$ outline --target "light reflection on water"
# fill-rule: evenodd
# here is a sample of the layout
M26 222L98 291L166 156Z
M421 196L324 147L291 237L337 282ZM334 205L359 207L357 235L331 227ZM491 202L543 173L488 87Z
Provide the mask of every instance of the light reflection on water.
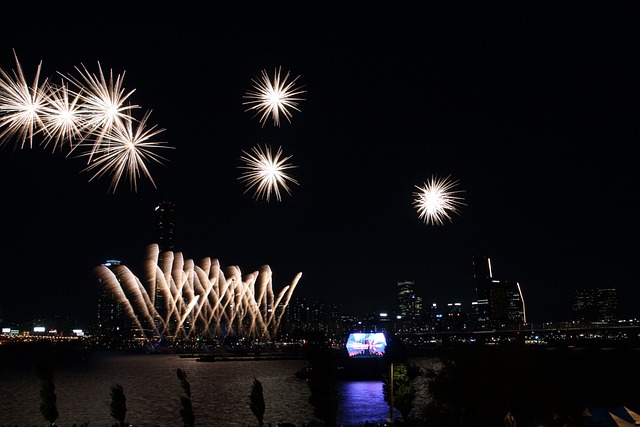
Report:
M175 355L131 355L103 352L90 352L82 359L56 361L54 368L54 380L59 416L56 423L65 427L88 422L91 427L111 427L114 421L109 410L111 385L120 384L124 390L127 408L127 421L137 427L171 427L182 426L180 397L185 396L175 371L180 368L186 371L191 388L191 394L196 425L207 426L217 425L245 427L258 424L249 407L249 396L253 379L257 378L263 385L266 410L264 416L265 425L289 422L299 427L314 420L313 407L308 403L309 389L305 381L295 377L294 373L305 364L305 360L236 361L205 363ZM0 364L0 426L23 427L42 425L46 422L40 413L39 381L35 373L35 355L30 362ZM366 420L375 421L387 420L389 407L382 397L382 381L338 382L339 405L338 425L362 425Z
M311 406L307 403L309 392L307 384L293 375L304 361L243 361L204 363L174 355L128 355L104 353L89 353L87 359L72 364L64 363L54 368L54 380L59 416L57 424L65 427L89 421L89 425L110 427L114 421L109 411L111 385L117 383L123 387L127 406L127 421L137 427L167 426L172 427L183 425L179 413L181 408L180 397L185 396L175 371L180 368L186 372L191 389L191 397L197 425L245 426L258 424L249 407L249 396L253 379L257 378L263 385L265 404L265 421L274 424L287 421L299 425L314 419ZM43 424L44 419L39 411L39 381L35 374L35 365L24 364L16 369L0 368L0 425L24 427Z
M389 413L389 408L388 403L384 401L383 394L383 381L346 381L338 383L338 396L339 400L337 425L363 425L366 421L377 422L387 420ZM399 417L398 411L394 409L394 418Z

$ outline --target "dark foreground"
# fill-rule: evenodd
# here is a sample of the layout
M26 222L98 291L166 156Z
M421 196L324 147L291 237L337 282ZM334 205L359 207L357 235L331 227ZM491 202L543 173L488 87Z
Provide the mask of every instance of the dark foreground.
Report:
M428 402L417 402L404 426L504 426L505 417L511 416L518 427L539 426L565 426L570 427L617 426L608 412L620 414L620 409L625 407L636 411L640 410L640 369L640 348L514 348L494 346L466 346L455 348L443 348L409 354L405 362L410 365L419 359L434 359L442 362L442 369L429 372L424 369L418 373L417 383L429 377L428 395L433 399ZM75 364L85 356L86 349L54 349L34 346L0 350L0 362L6 365L33 364L46 352L54 366ZM382 377L387 371L388 366L379 361L354 361L347 369L350 378L368 379L371 374ZM245 394L236 397L240 405L247 406L248 385ZM319 425L311 421L306 424L298 423L296 427ZM372 425L383 425L384 421L377 419ZM225 367L233 362L224 361ZM344 365L338 364L337 368L344 369ZM139 398L132 393L131 398Z

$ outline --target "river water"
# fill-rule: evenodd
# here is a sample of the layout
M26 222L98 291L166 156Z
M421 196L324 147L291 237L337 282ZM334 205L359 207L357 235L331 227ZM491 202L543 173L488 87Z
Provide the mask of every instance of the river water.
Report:
M126 420L135 427L182 427L180 398L185 395L177 375L177 368L185 370L191 389L191 397L196 426L248 427L259 425L248 404L254 378L262 382L265 404L264 423L273 427L285 422L303 427L314 421L313 408L308 402L310 392L306 380L295 377L295 372L306 364L306 360L259 360L199 362L194 358L182 358L177 355L155 354L150 355L94 351L70 351L57 354L51 361L58 413L57 425L64 427L89 423L89 427L111 427L115 421L110 414L111 386L117 384L123 386L127 408ZM490 386L481 381L510 378L521 387L513 398L541 400L550 391L565 390L560 395L572 396L586 407L621 407L625 405L639 412L640 392L637 385L640 381L640 349L581 349L563 350L551 348L518 352L486 351L459 349L477 372L494 372L493 376L478 375L477 389L460 391L474 393ZM35 351L17 353L0 351L0 427L21 427L42 426L47 423L40 412L40 384L35 368L42 355ZM338 386L338 426L362 426L367 420L381 425L389 416L388 404L383 400L382 381L339 381ZM422 407L429 400L426 376L419 376L414 384L417 393L414 407ZM423 371L441 366L439 357L425 357L410 358L410 363ZM393 419L400 419L400 414L394 410ZM492 364L480 363L498 357Z
M172 427L182 426L180 397L185 396L177 375L177 368L185 370L191 389L191 397L196 426L257 426L257 421L249 406L249 396L254 377L262 383L266 409L264 415L265 426L288 422L300 427L314 421L313 408L308 402L309 390L306 380L295 377L295 372L305 364L306 360L293 360L227 361L204 363L192 358L181 358L177 355L151 355L104 352L82 352L57 358L53 372L57 407L59 414L56 424L65 427L89 422L90 427L110 427L115 421L110 414L110 389L113 384L122 385L126 399L127 421L137 427L155 426ZM30 356L31 361L4 359L0 371L0 427L27 427L47 424L40 412L40 383L35 370L35 356ZM347 426L363 425L366 420L381 422L387 419L389 410L382 393L382 381L340 381L338 385L339 400L338 425Z

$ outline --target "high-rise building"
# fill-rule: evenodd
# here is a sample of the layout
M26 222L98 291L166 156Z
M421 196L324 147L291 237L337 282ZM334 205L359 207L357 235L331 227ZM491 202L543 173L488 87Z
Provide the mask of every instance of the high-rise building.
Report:
M398 304L396 316L396 324L399 330L406 332L417 332L423 324L422 314L422 298L416 295L414 289L414 281L405 280L403 281L397 282L398 290Z
M421 298L417 297L414 290L414 281L405 280L397 282L398 290L398 314L403 318L417 319L421 314L422 302Z
M618 299L616 289L612 288L593 288L589 289L582 289L576 290L572 307L572 317L574 321L589 322L602 322L609 323L617 320L617 313Z
M495 279L493 275L490 257L482 255L475 255L473 259L474 275L477 300L472 305L474 317L479 326L488 321L492 327L506 327L526 323L526 312L523 294L519 283L515 282Z
M472 315L478 329L482 329L486 327L490 327L489 320L490 315L489 300L489 292L492 276L491 261L487 256L481 255L477 255L472 257L473 265L474 277L476 296L476 300L472 305Z
M487 256L481 255L474 255L473 260L474 276L476 291L476 298L479 300L483 300L488 298L488 291L491 283L492 275L491 261Z
M489 287L489 320L496 326L512 326L526 323L526 314L524 301L519 283L510 281L499 280L493 279Z
M97 317L96 328L99 335L105 337L110 337L121 336L127 328L128 322L124 307L122 303L118 301L119 294L114 294L113 289L108 289L107 284L98 278L97 307ZM112 268L121 264L120 260L108 260L103 265L109 268Z
M462 303L458 302L452 302L441 306L436 303L432 303L428 310L426 318L429 326L435 330L441 331L446 330L462 330L466 328L467 316L463 309Z
M155 238L161 252L174 250L174 244L175 220L174 216L175 206L173 202L164 200L159 205L154 208L155 216Z
M154 209L155 217L155 238L159 248L160 254L166 251L174 251L175 224L175 219L174 215L175 209L175 203L165 200L158 204ZM156 290L153 294L154 296L154 307L161 317L165 317L167 313L166 305L164 301L162 293ZM163 260L161 256L157 263L161 269ZM160 326L160 319L156 319L156 326Z

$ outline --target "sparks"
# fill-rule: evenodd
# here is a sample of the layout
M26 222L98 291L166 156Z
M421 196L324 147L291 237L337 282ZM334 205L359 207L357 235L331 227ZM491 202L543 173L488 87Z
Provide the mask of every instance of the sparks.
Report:
M91 73L84 65L75 68L79 75L57 73L63 78L61 84L53 84L47 79L40 83L41 61L38 67L33 83L28 84L15 51L16 68L10 73L0 68L0 149L8 140L16 139L20 148L24 148L28 141L29 147L33 148L35 136L40 136L40 145L46 148L50 143L55 151L69 145L69 155L77 149L80 153L77 157L88 157L87 166L82 172L89 171L94 173L89 181L106 174L112 175L111 189L115 191L121 179L128 178L132 190L137 190L137 179L145 175L155 185L147 166L149 162L161 163L166 159L153 151L158 148L174 148L165 146L166 142L156 142L151 139L164 130L147 126L150 110L140 122L131 115L132 111L140 106L131 104L129 99L136 89L125 91L123 85L124 73L115 75L111 69L106 76L98 61L98 74Z
M0 68L0 144L5 143L9 138L17 137L21 150L29 140L29 148L33 148L33 137L44 129L42 118L44 105L47 101L47 78L40 85L39 81L42 62L39 63L34 80L30 87L27 82L17 55L14 50L16 69L10 74Z
M83 131L92 136L93 146L87 162L91 162L93 154L101 150L101 144L108 140L107 135L111 133L112 127L119 127L132 120L131 111L140 106L125 103L136 89L126 92L123 86L124 72L115 76L110 69L108 81L99 62L98 63L99 75L90 73L84 65L80 68L76 67L79 77L69 75L65 77L76 86L78 94L82 101L82 113L85 118Z
M279 147L274 157L270 147L265 145L264 151L259 145L252 148L253 154L243 151L244 155L239 158L245 162L245 166L238 166L242 169L246 169L238 179L244 182L247 186L245 193L255 187L254 199L264 198L269 203L272 191L279 202L281 200L280 186L289 194L291 194L287 181L298 185L297 181L286 173L287 170L297 167L289 163L285 163L293 156L282 157L282 148Z
M100 145L89 152L81 154L81 156L95 156L83 172L95 171L90 181L108 173L112 176L111 189L115 192L119 183L123 177L128 177L131 189L137 192L137 179L143 175L149 179L154 187L156 186L147 166L147 162L154 162L162 164L166 159L153 151L159 148L172 148L164 142L153 141L152 138L165 130L159 129L155 125L147 128L147 124L151 111L148 111L136 126L132 125L135 120L128 118L123 121L117 121L114 126L109 128L109 132L100 136L109 143Z
M450 180L450 175L445 178L440 178L432 177L430 181L424 183L420 186L415 186L419 191L413 193L414 197L413 205L417 210L420 218L425 224L442 225L445 218L452 222L450 212L460 215L459 208L465 205L463 197L457 195L465 190L454 190L458 184L458 180Z
M82 106L79 102L80 98L79 94L72 95L64 82L59 86L49 85L49 95L44 109L46 113L42 118L45 135L41 144L45 148L52 142L54 152L57 148L61 149L67 142L72 152L74 148L74 142L78 143L84 139L82 130L85 126L85 119L82 113Z
M259 122L261 122L263 127L270 116L275 126L280 126L280 116L282 115L291 123L292 113L290 109L300 112L298 107L299 102L305 99L297 96L307 91L301 90L301 86L295 86L299 76L287 83L290 73L289 71L281 81L281 67L274 71L273 82L265 70L263 70L259 79L252 79L253 88L247 91L243 98L250 99L242 104L250 106L244 111L256 111L254 117L259 115Z
M251 274L243 274L238 266L222 268L218 259L207 257L198 263L179 252L165 251L161 253L157 244L148 246L146 263L146 279L138 278L129 268L122 264L112 265L106 263L96 267L95 271L107 301L117 302L131 322L131 326L143 336L151 330L157 336L170 335L179 339L193 339L197 336L215 337L234 335L252 340L272 340L277 332L293 293L302 276L300 271L289 284L276 293L273 284L271 267L265 264ZM154 303L159 294L165 303L160 310ZM152 289L147 289L144 284L153 284Z

